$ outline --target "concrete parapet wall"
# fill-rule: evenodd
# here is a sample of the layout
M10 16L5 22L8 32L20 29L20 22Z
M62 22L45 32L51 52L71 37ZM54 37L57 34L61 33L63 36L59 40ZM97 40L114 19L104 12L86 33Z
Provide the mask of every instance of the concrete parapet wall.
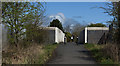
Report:
M109 29L108 27L84 27L86 28L82 31L81 31L78 39L78 43L91 43L95 44L102 43L101 41L103 38L101 37L103 37L108 33Z
M55 27L44 27L43 29L47 31L48 33L47 32L48 36L48 37L46 41L48 41L45 43L57 43L64 42L64 39L65 35L59 28Z
M57 39L55 39L57 43L62 42L64 42L64 39L65 35L60 29L56 28L56 36L55 34L56 38Z

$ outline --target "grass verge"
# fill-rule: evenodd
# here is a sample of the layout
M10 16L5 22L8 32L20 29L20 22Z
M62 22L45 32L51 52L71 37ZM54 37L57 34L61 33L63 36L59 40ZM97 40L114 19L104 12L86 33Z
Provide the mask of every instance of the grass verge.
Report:
M117 63L113 61L109 56L104 53L102 49L104 48L104 45L90 44L85 44L85 48L86 48L90 51L91 51L92 56L95 58L98 63L103 64L115 64Z
M30 44L32 45L25 48L23 47L18 47L20 48L16 47L10 46L8 49L2 52L2 63L5 64L45 64L49 59L52 55L53 51L54 51L58 44L52 44L44 45L34 44Z
M56 48L57 48L58 44L48 44L50 45L46 45L42 48L44 49L44 53L41 55L40 56L38 63L40 64L44 64L51 58L53 53Z

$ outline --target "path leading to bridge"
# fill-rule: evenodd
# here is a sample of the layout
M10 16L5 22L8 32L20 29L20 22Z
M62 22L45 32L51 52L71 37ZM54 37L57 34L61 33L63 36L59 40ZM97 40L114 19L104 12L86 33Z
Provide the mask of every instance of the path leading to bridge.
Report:
M67 45L61 44L60 44L56 50L56 57L54 58L49 62L47 63L50 64L96 64L95 60L90 56L90 52L86 49L85 49L83 44L76 45L76 44L72 42L70 43L65 44Z

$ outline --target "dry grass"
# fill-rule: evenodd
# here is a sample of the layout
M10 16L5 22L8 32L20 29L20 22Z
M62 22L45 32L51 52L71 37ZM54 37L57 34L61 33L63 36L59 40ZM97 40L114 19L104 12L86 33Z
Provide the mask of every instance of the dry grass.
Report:
M113 59L114 62L118 62L119 59L118 56L119 58L118 53L118 48L117 44L112 44L108 43L110 44L106 44L103 50L103 51L105 54L106 55L110 57L112 59Z
M44 50L41 48L44 46L36 44L31 44L30 46L25 48L21 47L20 46L16 48L17 47L12 46L8 46L10 47L6 50L2 52L4 53L1 54L3 54L2 57L2 63L11 64L32 64L36 63L36 62L41 54L44 54Z
M85 44L85 47L91 51L92 55L96 60L98 62L101 64L118 64L118 46L116 44L112 44L108 43L110 44L97 45L99 44Z

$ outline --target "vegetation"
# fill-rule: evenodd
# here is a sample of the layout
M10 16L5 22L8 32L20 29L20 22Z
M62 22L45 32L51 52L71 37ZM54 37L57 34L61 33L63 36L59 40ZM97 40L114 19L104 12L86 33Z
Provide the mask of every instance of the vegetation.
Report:
M95 57L97 61L103 64L118 64L118 63L120 60L120 49L119 51L120 47L120 38L119 40L120 32L120 2L112 2L105 4L107 5L106 9L105 7L99 7L105 10L104 14L105 13L106 13L114 18L110 21L108 21L108 24L110 24L109 27L110 28L109 32L107 36L107 44L103 45L99 45L89 44L85 44L85 47L89 49L92 53L93 57ZM91 26L93 26L92 24Z
M71 26L70 25L66 25L64 28L65 32L67 32L71 33L71 29L70 28Z
M42 48L44 49L44 53L41 55L40 56L39 60L39 64L44 64L51 58L53 53L54 53L54 51L57 47L58 44L48 44L50 45L46 45Z
M112 35L112 38L115 38L110 40L114 40L112 41L116 43L116 41L118 45L120 42L120 40L118 36L120 36L120 2L110 2L112 3L107 3L108 8L107 6L107 8L103 7L99 7L105 10L104 14L105 13L106 13L114 18L110 21L107 22L110 24L110 35Z
M71 41L71 37L73 36L73 42L78 42L78 38L77 38L79 36L80 33L84 29L85 26L80 24L80 23L78 23L72 26L72 29L70 25L68 25L64 27L65 32L67 39L69 43ZM69 34L69 35L68 34ZM71 35L70 35L71 34ZM69 37L68 37L69 36Z
M23 40L27 40L33 42L35 36L33 35L38 35L39 34L39 30L38 30L40 25L42 24L42 21L44 17L44 14L45 10L43 4L39 2L31 2L33 3L29 2L2 2L2 24L3 24L7 27L8 31L8 39L10 44L14 44L14 45L18 46L19 42L21 42ZM30 35L29 37L31 39L26 39L28 38L28 35ZM29 34L33 34L31 35Z
M110 21L108 21L108 24L110 24L109 27L110 28L109 32L107 36L108 37L107 40L107 44L104 46L105 47L99 50L98 51L98 52L94 52L92 51L94 50L90 49L95 57L96 58L98 59L99 58L101 63L109 63L107 64L111 63L109 64L118 63L120 60L120 49L119 51L120 47L120 38L119 40L120 32L120 2L112 2L105 4L107 5L106 9L105 7L99 7L105 10L104 14L105 13L106 13L114 18ZM104 57L103 55L98 53L99 51L100 52L104 54ZM97 53L98 55L98 57L94 54ZM96 47L92 46L93 49L96 49L94 48ZM98 45L96 46L100 46L102 45Z
M57 27L63 31L64 32L61 22L57 19L55 19L51 22L50 23L50 27Z
M65 32L65 35L67 39L67 42L71 42L72 40L71 41L72 34L68 32Z
M56 48L57 44L52 45L45 45L44 42L47 37L47 32L40 28L42 23L43 23L44 18L45 18L44 14L45 10L44 3L36 2L2 2L2 23L8 30L8 47L7 49L2 51L2 63L5 64L42 64L46 62L51 56L51 54L55 48Z
M45 11L45 7L44 7L43 3L37 2L2 2L2 24L7 27L8 31L8 42L9 46L6 50L2 52L2 62L6 64L43 64L50 58L52 53L57 46L59 44L44 45L43 43L47 37L47 32L40 28L41 24L42 24L45 17L44 15ZM96 60L102 64L115 64L119 62L120 60L120 38L119 40L120 32L120 2L112 2L107 4L108 6L107 8L101 7L100 8L104 9L107 14L113 17L113 20L108 22L110 24L110 28L108 38L109 42L105 45L86 44L85 43L85 47L89 49L92 53L93 57L97 59ZM66 38L67 36L67 41L70 42L71 40L72 35L76 37L79 35L79 30L82 30L81 25L75 25L75 26L73 29L73 31L71 35L70 32L70 26L67 26L68 30L68 32L65 32ZM63 31L64 32L61 22L57 19L55 19L51 22L50 23L50 27L57 27ZM96 23L98 24L91 24L87 26L89 27L105 27L107 26L101 23ZM76 38L75 41L76 43Z
M103 64L117 64L119 63L114 60L112 55L111 54L113 53L110 51L113 51L115 50L110 49L110 46L109 49L107 45L103 45L91 44L85 44L85 48L86 48L91 51L92 57L94 57L98 63ZM112 45L111 47L113 47ZM110 54L109 52L110 52L111 52ZM114 56L116 56L115 54ZM106 50L107 50L107 51L106 52ZM109 50L109 51L108 51L108 50Z
M13 48L9 47L9 49L7 51L3 52L2 58L3 56L2 60L2 63L5 64L45 64L51 57L53 53L53 52L57 46L59 44L55 44L43 45L33 44L35 45L31 44L29 47L25 48L21 47L17 48L15 47ZM19 53L17 50L15 49L19 49Z
M94 24L90 23L92 24L88 25L88 27L105 27L107 26L101 23L98 23Z
M106 9L105 7L99 7L105 10L104 14L105 13L106 13L114 18L110 21L108 21L108 24L110 24L109 28L110 28L108 35L108 39L107 44L108 42L108 46L111 50L114 50L112 51L110 53L112 53L113 56L116 55L116 57L115 61L120 61L120 49L119 51L120 47L120 38L119 40L120 32L120 1L118 2L112 2L105 4L107 5ZM112 49L114 48L110 48L115 46L117 46L117 48ZM114 52L113 51L116 52L117 53L113 53ZM110 45L111 47L109 47ZM111 46L111 44L112 44L112 45ZM109 49L108 51L109 52Z
M74 25L72 30L72 34L74 38L73 40L74 42L78 42L78 38L76 37L79 37L80 33L84 28L84 26L80 24L75 24L77 25Z

